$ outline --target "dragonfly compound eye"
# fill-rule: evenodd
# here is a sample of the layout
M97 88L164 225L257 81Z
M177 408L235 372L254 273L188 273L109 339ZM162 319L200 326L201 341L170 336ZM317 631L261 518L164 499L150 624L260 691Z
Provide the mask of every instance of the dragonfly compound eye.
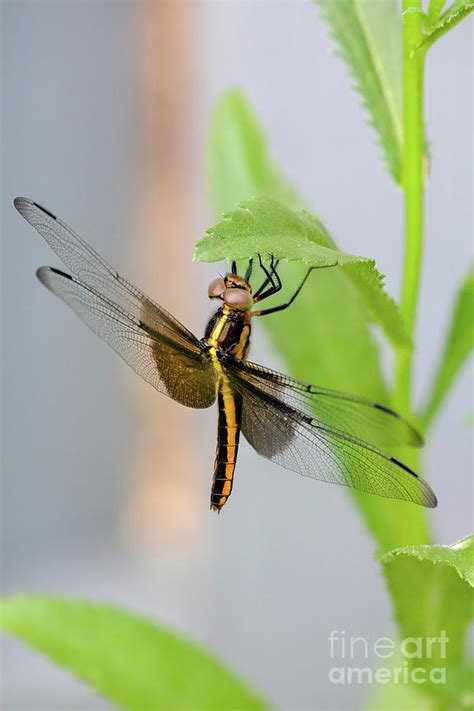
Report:
M251 294L246 290L238 288L231 288L225 290L223 297L224 303L228 306L233 309L245 311L249 310L253 304L253 299Z
M208 288L208 294L209 298L223 298L223 295L226 288L225 283L223 278L215 278L210 284Z

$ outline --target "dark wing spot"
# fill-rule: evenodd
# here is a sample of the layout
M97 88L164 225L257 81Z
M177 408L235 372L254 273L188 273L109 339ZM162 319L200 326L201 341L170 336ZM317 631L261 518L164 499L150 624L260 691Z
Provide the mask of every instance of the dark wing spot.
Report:
M55 220L57 220L57 217L48 210L42 206L37 203L33 201L33 204L38 208L45 213L50 217Z
M73 280L72 276L69 274L53 267L48 267L49 270L63 277L68 279Z
M400 419L401 418L400 414L396 412L391 409L379 404L375 403L373 404L374 408L378 409L392 416L396 417Z
M395 463L397 465L416 478L420 477L412 470L407 466L395 458L391 456L391 461Z

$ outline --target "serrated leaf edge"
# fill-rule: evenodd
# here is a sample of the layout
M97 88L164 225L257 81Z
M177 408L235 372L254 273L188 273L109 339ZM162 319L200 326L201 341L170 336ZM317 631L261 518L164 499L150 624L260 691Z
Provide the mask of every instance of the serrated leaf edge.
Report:
M392 164L390 156L366 98L357 73L353 68L345 49L341 46L329 20L324 6L315 0L320 10L322 16L329 28L329 33L336 44L335 54L344 61L349 75L354 81L352 88L356 90L361 99L361 103L368 115L368 122L376 132L376 143L380 146L386 166L397 184L401 184L402 178L403 138L403 128L401 115L397 118L398 111L392 116L394 107L393 96L388 100L383 80L376 70L374 73L381 88L381 92L384 97L389 110L390 121L395 142L396 164ZM377 69L376 63L372 55L373 50L366 35L367 30L361 21L355 0L351 0L355 15L357 16L371 57L373 66Z
M434 564L432 565L441 564L446 565L454 569L462 580L474 588L474 575L472 581L462 573L454 563L444 560L435 561L418 553L422 550L448 550L455 551L466 547L466 544L474 542L474 533L457 541L453 544L444 545L434 544L411 546L407 546L393 549L387 552L376 554L376 559L383 564L388 563L398 557L403 555L416 558L421 561Z

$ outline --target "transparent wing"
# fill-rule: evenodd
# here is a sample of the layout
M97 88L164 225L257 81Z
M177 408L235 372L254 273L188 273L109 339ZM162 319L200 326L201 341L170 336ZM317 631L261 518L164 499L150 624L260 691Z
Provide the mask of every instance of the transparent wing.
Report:
M14 202L16 208L23 217L35 228L65 265L77 278L80 283L93 290L151 330L165 335L171 340L186 347L197 355L201 353L201 345L196 337L169 313L122 277L91 247L76 233L62 221L47 210L28 198L18 197Z
M251 380L237 367L230 362L225 365L233 386L243 397L242 420L242 432L253 448L263 456L288 469L309 477L331 483L352 487L361 491L389 498L400 499L432 508L437 505L436 497L426 482L401 462L368 443L323 423L289 404L285 400L270 393L269 389Z
M300 410L320 423L344 432L382 448L398 446L422 446L423 438L412 425L391 409L363 398L308 384L250 362L235 363L234 367L240 371L244 379L260 388L269 395L281 400L296 410Z
M145 380L159 391L187 406L197 408L204 408L211 405L215 398L215 382L214 369L209 359L202 354L197 355L162 333L152 331L132 315L70 275L49 267L41 267L37 273L39 279L47 288L62 299L81 319L94 332L107 343Z
M215 398L215 375L213 367L199 340L170 314L122 277L112 268L80 237L63 222L30 199L17 197L14 205L20 213L45 239L64 264L72 270L74 276L52 268L44 267L37 271L40 281L69 305L92 330L115 349L131 367L158 390L187 406L201 408L210 406Z

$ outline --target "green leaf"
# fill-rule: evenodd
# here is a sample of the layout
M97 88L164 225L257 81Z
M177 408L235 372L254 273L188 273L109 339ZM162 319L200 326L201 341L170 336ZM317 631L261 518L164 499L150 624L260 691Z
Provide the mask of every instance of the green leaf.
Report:
M470 535L454 544L444 546L438 545L409 546L393 550L381 556L381 561L385 564L395 562L398 556L410 556L423 561L428 561L434 564L444 564L454 569L460 577L472 587L474 587L474 535Z
M313 274L290 309L261 320L270 334L274 345L293 375L309 382L369 397L383 404L390 405L388 394L382 377L377 348L370 329L367 310L368 289L356 284L353 275L349 273L349 265L342 268L322 269ZM294 208L302 205L304 201L290 188L272 158L262 130L242 93L233 91L222 96L213 118L208 153L214 211L218 214L223 210L230 210L237 201L267 196L285 202ZM355 498L368 526L383 551L407 543L425 543L429 540L424 512L421 508L362 494L354 494ZM293 293L306 269L296 263L282 265L281 274L285 290L280 303ZM320 229L321 244L331 249L338 249L326 230ZM234 172L246 177L247 182L233 183ZM226 135L231 146L240 146L239 152L225 146ZM258 154L252 154L251 145L259 145ZM269 192L272 184L276 192ZM257 176L264 176L260 182Z
M400 626L402 638L419 638L425 643L428 638L439 638L442 634L446 639L445 644L435 643L430 650L424 645L421 650L421 656L408 661L414 666L421 666L429 670L435 667L446 667L447 683L443 689L431 685L431 693L446 698L447 703L454 708L461 707L461 699L469 689L469 680L464 667L464 653L466 630L473 617L474 549L474 537L472 535L454 544L447 546L410 546L396 549L380 556L389 588L395 603L395 615Z
M355 87L360 93L383 150L386 165L397 183L401 183L403 138L402 115L402 43L401 21L395 0L314 0L321 9L323 19L328 23L332 35L338 46L339 53L346 63L349 71L355 81Z
M426 406L421 417L427 427L430 424L439 410L441 404L447 395L463 365L474 348L474 271L471 270L462 284L457 295L449 328L440 361L434 376Z
M424 50L431 46L437 40L460 22L474 10L474 0L456 0L431 27L429 31L424 34L423 38L417 45L414 51Z
M0 602L0 624L2 630L16 636L69 671L122 708L140 711L151 709L187 710L191 709L264 709L265 705L248 687L208 652L162 627L123 611L101 604L38 596L13 596ZM24 675L27 684L28 673L25 668Z
M398 305L384 289L384 276L375 268L375 264L371 259L364 262L344 264L343 270L350 276L357 288L373 321L381 326L385 334L396 348L412 348L412 342L402 315Z
M254 111L240 90L234 89L227 92L216 105L212 114L207 159L207 171L211 201L217 215L231 209L237 201L259 196L269 196L280 201L294 206L299 204L295 191L285 180L269 156L264 134L259 127ZM232 166L232 173L226 173L228 166Z
M224 219L216 225L206 230L206 236L197 243L194 258L199 261L244 260L261 253L263 258L272 253L276 259L292 261L302 261L311 266L326 266L367 261L362 258L343 253L325 246L326 238L325 231L318 219L303 210L294 210L270 198L259 198L252 200L238 203L235 209L223 215Z
M382 327L387 336L396 347L409 347L411 343L398 306L384 290L384 277L376 270L374 261L338 251L327 230L318 218L301 209L295 210L270 198L258 198L235 205L235 209L224 214L224 220L208 229L205 236L197 243L194 258L199 261L243 260L260 253L265 256L271 253L278 259L292 261L304 261L307 265L318 267L338 264L350 278L359 292L371 318Z

